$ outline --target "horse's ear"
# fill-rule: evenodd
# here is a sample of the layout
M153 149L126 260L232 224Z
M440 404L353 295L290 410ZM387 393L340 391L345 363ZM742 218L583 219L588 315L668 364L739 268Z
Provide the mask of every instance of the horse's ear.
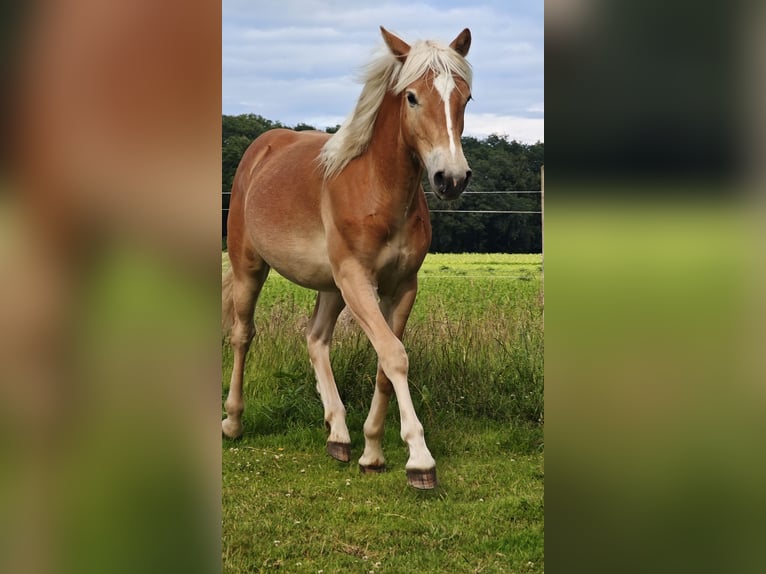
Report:
M411 46L398 37L386 30L384 27L380 26L380 29L385 42L395 57L403 63L410 51Z
M450 44L450 47L460 54L461 56L466 57L470 47L471 43L471 34L469 29L465 28Z

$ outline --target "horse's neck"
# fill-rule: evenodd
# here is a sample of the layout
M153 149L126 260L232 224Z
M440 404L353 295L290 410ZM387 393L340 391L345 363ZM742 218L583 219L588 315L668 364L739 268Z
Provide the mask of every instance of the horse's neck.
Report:
M423 170L418 159L407 147L401 136L400 126L401 118L401 110L398 97L388 93L384 98L378 113L372 137L366 151L368 159L373 165L378 180L385 191L393 202L408 205L415 200L416 193L419 188Z

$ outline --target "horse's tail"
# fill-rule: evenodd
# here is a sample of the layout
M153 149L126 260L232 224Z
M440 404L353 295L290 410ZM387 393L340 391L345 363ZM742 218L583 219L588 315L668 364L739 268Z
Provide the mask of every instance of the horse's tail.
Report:
M230 267L222 277L222 331L224 336L228 335L233 325L235 313L234 312L233 286L234 278L233 272Z

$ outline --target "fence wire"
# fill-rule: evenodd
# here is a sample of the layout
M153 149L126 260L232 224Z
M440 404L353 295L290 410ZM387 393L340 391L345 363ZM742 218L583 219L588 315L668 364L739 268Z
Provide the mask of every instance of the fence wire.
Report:
M460 213L485 214L542 214L542 211L508 210L462 210L440 209L429 209L429 213L451 213L455 214ZM461 195L497 195L506 194L510 195L531 194L541 194L541 190L497 190L493 191L467 191ZM433 191L426 191L425 195L434 195ZM222 212L228 212L229 208L223 207ZM222 195L229 195L232 193L231 192L222 192Z

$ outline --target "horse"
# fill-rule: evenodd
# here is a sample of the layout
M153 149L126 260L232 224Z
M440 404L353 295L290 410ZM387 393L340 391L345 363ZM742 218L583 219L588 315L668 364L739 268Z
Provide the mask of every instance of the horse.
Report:
M436 197L453 201L464 191L472 174L461 147L465 108L471 96L472 68L465 58L471 43L470 29L464 29L448 46L432 39L409 44L381 26L385 51L369 63L363 75L364 86L353 111L336 133L274 129L259 136L245 151L233 180L228 219L228 251L231 267L223 278L222 293L224 330L229 330L234 362L222 426L224 436L234 439L242 435L243 379L246 355L255 333L254 308L271 267L295 284L317 291L316 303L306 333L308 352L324 409L328 454L339 461L350 462L350 438L343 405L332 373L329 351L336 320L346 305L369 339L377 355L377 374L370 410L363 427L365 446L358 465L363 473L383 472L386 468L382 445L384 423L390 398L395 391L400 413L401 437L410 451L405 468L409 486L429 490L437 486L436 463L426 444L423 427L415 411L408 386L408 356L401 339L416 296L418 271L430 246L432 232L428 207L421 182L424 170Z

